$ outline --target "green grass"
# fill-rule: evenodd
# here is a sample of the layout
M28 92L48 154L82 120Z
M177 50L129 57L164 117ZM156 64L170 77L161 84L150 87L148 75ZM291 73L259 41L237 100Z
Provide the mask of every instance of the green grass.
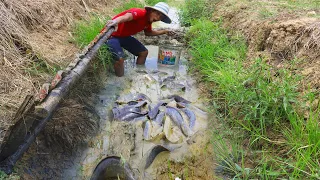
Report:
M318 0L283 0L281 1L286 3L285 7L291 9L296 10L298 9L303 10L301 9L308 10L318 10L320 6L320 1Z
M75 23L73 29L73 33L74 37L73 41L78 47L82 48L88 45L100 32L105 25L105 23L111 18L107 17L103 18L99 16L95 15L90 18L90 19L86 20L82 20ZM112 63L110 52L108 50L107 46L102 46L97 53L97 61L94 61L93 65L94 69L98 69L98 68L102 67L106 69L110 68Z
M148 5L153 6L157 3L159 2L163 2L168 3L168 0L145 0L145 3Z
M250 178L267 179L286 178L291 177L296 179L307 178L319 178L320 170L320 146L319 107L309 111L310 116L306 119L297 113L308 109L304 105L313 101L318 94L309 93L307 99L302 101L297 89L301 76L291 73L290 69L275 69L263 58L257 58L249 64L246 60L247 47L244 39L239 34L232 35L221 27L221 22L214 23L204 19L194 21L187 35L189 43L190 52L193 58L192 67L193 72L197 72L206 83L214 86L210 91L213 98L212 103L226 129L230 134L226 135L219 133L220 140L213 140L218 159L228 175L237 178L246 179ZM233 138L229 145L225 144L224 138ZM247 141L247 148L241 147L242 142ZM250 160L254 167L245 167ZM295 68L295 63L293 59L289 67ZM237 132L236 136L230 135ZM224 149L231 149L229 152Z
M5 172L1 171L0 172L0 180L15 180L22 179L18 176L13 174L11 175L7 175Z
M139 0L130 0L129 2L125 2L122 6L114 9L114 12L117 13L117 14L129 9L134 8L142 8L144 7L144 3L143 5Z
M179 13L179 18L182 26L190 26L193 20L200 19L198 18L204 17L209 18L212 16L214 4L216 0L185 0L185 2L181 7Z
M74 23L73 30L74 39L73 41L78 47L82 48L88 45L100 32L110 18L108 17L103 18L97 15L95 15L90 18L86 20L81 20Z

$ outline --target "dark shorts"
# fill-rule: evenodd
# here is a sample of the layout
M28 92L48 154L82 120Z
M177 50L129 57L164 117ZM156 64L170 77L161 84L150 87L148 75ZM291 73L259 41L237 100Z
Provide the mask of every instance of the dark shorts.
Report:
M119 60L120 58L124 58L124 52L122 48L126 49L128 51L137 57L140 52L147 51L146 47L140 42L138 40L131 36L127 36L129 37L112 37L108 40L106 44L108 45L110 53L111 52L113 56L114 61L115 60Z

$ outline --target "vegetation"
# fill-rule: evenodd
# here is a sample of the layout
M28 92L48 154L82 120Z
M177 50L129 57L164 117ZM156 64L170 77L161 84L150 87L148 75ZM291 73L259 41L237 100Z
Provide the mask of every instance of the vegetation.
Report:
M214 9L213 10L213 5L215 1L205 0L185 0L185 2L182 6L179 13L180 21L183 26L190 26L193 20L198 19L202 17L210 18Z
M133 8L142 8L145 6L138 0L130 0L129 2L125 2L121 7L117 8L114 9L115 14L116 13L120 13L126 10Z
M166 2L166 3L169 1L165 0L145 0L145 3L142 3L138 0L131 0L127 2L126 2L120 7L114 9L115 14L116 13L119 13L129 9L132 8L144 8L145 5L154 6L156 3L161 2Z
M147 5L154 6L156 3L161 2L166 2L167 4L168 0L145 0L145 2Z
M109 17L103 18L100 17L96 15L97 16L93 16L87 20L84 20L76 22L73 29L74 39L73 38L74 43L78 45L80 48L84 48L86 46L98 35L105 25L106 21L110 19ZM111 63L112 60L109 52L107 46L102 46L99 50L97 54L97 61L93 65L95 69L96 69L101 66L105 69L109 68L111 66L112 62Z
M258 58L251 64L246 61L246 45L244 39L239 35L230 35L220 27L221 23L214 23L204 18L193 22L188 34L190 50L193 58L193 71L198 73L208 85L208 89L211 93L213 108L217 110L217 114L225 128L216 131L213 140L217 156L220 162L220 171L235 178L249 178L272 179L287 177L300 178L320 178L319 162L320 152L320 129L318 122L320 109L319 104L314 108L307 108L306 103L312 104L316 95L313 91L304 97L300 97L296 89L301 78L297 75L290 72L290 68L295 68L297 60L292 60L287 69L275 69L270 66L263 57ZM300 113L308 111L309 116L305 119ZM226 138L230 139L230 144L225 143Z
M15 180L22 179L18 176L13 174L11 175L7 175L5 172L1 171L0 172L0 180Z

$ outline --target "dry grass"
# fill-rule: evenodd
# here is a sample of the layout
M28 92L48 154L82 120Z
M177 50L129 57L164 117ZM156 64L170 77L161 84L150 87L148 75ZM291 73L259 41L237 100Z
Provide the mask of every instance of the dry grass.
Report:
M297 51L298 47L298 44L300 44L302 43L305 50L315 50L315 52L317 52L316 56L319 57L320 55L320 21L318 21L308 26L299 34L297 39L294 44ZM308 40L305 42L303 42L305 38L306 39Z
M46 139L46 143L50 146L57 147L61 147L67 149L74 147L79 144L85 142L93 135L94 135L98 127L97 118L93 118L95 117L85 109L89 108L76 101L71 99L69 99L64 101L61 105L62 107L57 110L57 111L51 120L46 126L44 131L44 135Z
M12 125L11 119L27 94L36 94L42 83L51 79L53 73L74 59L74 54L78 49L73 45L66 41L70 38L68 31L75 20L86 18L91 13L107 11L112 12L111 9L120 1L102 0L71 0L67 1L61 0L1 0L0 3L0 143L2 137L5 133L8 126Z

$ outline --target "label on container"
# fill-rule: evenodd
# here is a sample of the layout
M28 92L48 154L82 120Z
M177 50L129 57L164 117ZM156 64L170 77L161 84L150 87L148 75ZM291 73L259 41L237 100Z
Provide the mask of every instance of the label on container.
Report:
M179 51L167 49L161 49L160 47L158 57L158 63L166 65L175 65L176 61L176 60L179 56Z

